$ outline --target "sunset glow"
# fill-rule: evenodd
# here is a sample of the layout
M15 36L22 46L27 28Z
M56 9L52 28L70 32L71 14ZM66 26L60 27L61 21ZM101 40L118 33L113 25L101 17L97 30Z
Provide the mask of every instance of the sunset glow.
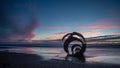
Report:
M2 39L0 39L1 42L8 41L12 41L16 42L22 41L41 40L50 40L61 39L63 35L64 35L67 33L74 32L78 32L82 34L87 38L89 37L93 37L107 35L113 35L120 34L120 9L120 5L117 1L113 1L105 0L104 1L98 0L93 1L87 0L88 1L80 0L69 0L61 1L37 0L38 1L30 0L29 2L26 0L27 1L19 0L21 1L15 0L17 1L8 1L10 2L5 1L1 1L1 6L0 10L1 10L0 14L2 17L0 20L1 24L0 25L0 38L4 38Z

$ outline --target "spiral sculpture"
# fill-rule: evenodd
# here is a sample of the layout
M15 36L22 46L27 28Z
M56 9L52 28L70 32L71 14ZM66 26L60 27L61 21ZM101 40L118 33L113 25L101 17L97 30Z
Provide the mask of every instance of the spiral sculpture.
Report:
M83 55L84 51L85 53L86 47L86 41L82 34L81 34L77 32L72 32L74 33L69 33L63 36L62 40L65 52L69 55L77 55ZM72 41L77 41L81 43L81 44L76 43L78 44L72 44L71 49L70 47L71 50L69 51L69 49L68 49L70 44L72 43L70 42L74 42ZM70 53L70 51L71 51L71 54Z

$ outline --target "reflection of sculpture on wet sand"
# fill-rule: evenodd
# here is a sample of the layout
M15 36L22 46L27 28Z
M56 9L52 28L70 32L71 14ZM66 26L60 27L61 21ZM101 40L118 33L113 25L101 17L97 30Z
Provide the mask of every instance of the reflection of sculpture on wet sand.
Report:
M85 58L84 53L83 55L77 56L71 56L67 55L65 58L65 60L78 62L80 61L81 62L85 62Z
M81 54L81 57L84 53L86 49L86 41L82 34L75 32L71 33L69 33L65 35L62 39L65 52L67 52L68 55L76 56L80 56ZM75 41L79 42L79 45L78 43L76 44L77 43L73 44L75 43L71 44L71 42L74 42ZM72 45L70 49L71 49L71 50L69 50L69 46ZM71 51L71 55L70 52L70 51ZM67 38L67 39L66 40L66 38ZM81 43L81 44L80 45L80 43Z

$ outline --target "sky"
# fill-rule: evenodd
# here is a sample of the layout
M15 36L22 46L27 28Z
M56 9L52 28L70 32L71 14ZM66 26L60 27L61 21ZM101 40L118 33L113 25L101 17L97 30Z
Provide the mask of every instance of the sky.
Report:
M0 42L11 41L11 42L22 41L41 40L49 40L60 39L66 34L74 31L83 34L83 36L88 37L92 37L106 35L115 35L120 34L120 1L118 0L0 0Z

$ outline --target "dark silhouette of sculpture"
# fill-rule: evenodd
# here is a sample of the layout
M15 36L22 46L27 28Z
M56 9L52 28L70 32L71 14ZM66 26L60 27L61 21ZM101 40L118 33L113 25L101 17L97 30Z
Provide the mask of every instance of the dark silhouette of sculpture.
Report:
M84 54L83 55L75 56L71 56L67 55L65 58L65 60L70 61L80 62L84 63L86 60Z
M67 52L68 55L70 55L78 56L83 55L84 51L85 53L86 47L86 41L82 34L75 32L71 33L69 33L65 35L62 39L65 52ZM68 49L70 43L74 41L78 41L82 44L73 44L71 48L72 54L70 54L69 50ZM76 38L76 36L77 36L77 37ZM67 38L67 39L66 40L66 38Z

